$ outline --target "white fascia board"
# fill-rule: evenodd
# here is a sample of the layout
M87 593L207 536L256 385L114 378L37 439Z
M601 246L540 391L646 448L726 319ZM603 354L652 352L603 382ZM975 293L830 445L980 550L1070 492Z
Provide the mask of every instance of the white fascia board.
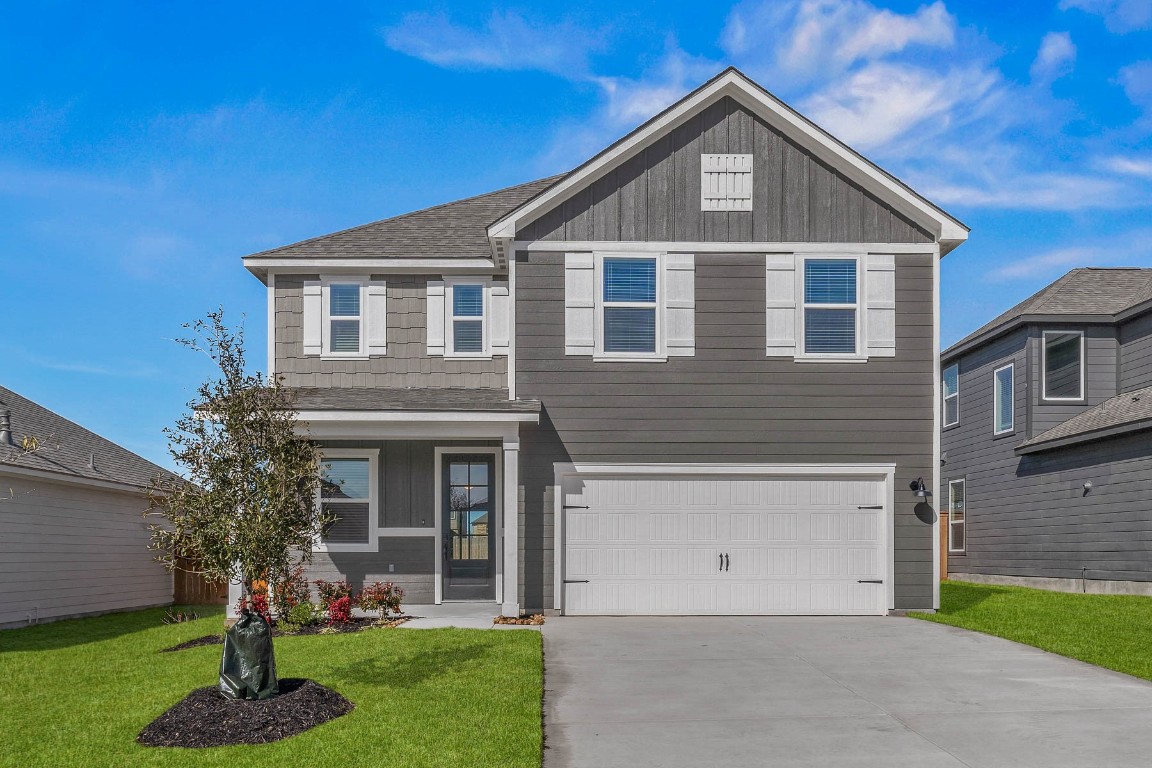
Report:
M497 422L328 422L316 422L309 424L299 422L296 427L297 434L312 440L419 440L434 439L457 440L499 440L507 444L519 444L519 423Z
M315 411L303 410L298 412L298 420L311 423L326 422L396 422L429 423L539 423L539 413L521 412L414 411Z
M774 475L790 476L811 475L827 476L832 475L856 475L885 476L895 471L895 463L857 464L728 464L692 463L609 464L575 463L567 466L576 474L599 475Z
M425 273L429 271L439 272L487 272L500 271L494 261L488 258L465 258L444 256L439 257L405 258L299 258L247 257L243 259L244 267L255 274L261 274L267 270L273 269L286 273L363 273L367 271Z
M938 253L938 246L934 243L803 243L757 242L723 243L719 242L647 241L624 242L604 241L515 241L516 250L563 252L590 252L611 251L619 253L725 253L788 254L915 254L934 255Z
M968 238L968 228L928 202L870 162L735 71L728 71L620 142L596 160L575 171L557 184L500 219L488 228L489 238L514 238L518 229L552 208L605 172L627 160L640 148L673 129L689 115L726 96L730 96L780 130L790 139L890 204L897 210L934 234L939 242L949 250Z

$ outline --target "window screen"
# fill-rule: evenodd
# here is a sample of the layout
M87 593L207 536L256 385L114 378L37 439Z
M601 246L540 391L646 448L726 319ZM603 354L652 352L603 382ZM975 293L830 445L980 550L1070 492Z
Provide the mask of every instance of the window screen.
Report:
M857 350L857 267L855 259L811 259L805 261L804 278L804 351L808 354L854 354Z
M656 259L605 258L603 281L603 346L605 352L628 353L652 353L656 351Z
M1049 399L1082 399L1081 374L1083 337L1080 333L1045 332L1044 337L1044 398Z

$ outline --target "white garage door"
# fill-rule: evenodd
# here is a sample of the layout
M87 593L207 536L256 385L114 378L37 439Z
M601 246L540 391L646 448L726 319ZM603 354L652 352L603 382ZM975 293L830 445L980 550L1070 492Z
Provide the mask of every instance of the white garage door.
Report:
M887 506L884 477L751 478L747 477L579 477L564 480L562 590L562 608L567 615L683 614L884 614L887 608Z

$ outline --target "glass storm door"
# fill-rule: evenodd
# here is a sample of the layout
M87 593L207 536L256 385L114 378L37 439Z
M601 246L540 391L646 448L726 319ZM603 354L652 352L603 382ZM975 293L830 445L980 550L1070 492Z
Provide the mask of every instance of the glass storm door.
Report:
M443 596L445 600L495 599L494 560L494 506L495 493L494 476L494 458L490 455L445 455L443 467L443 578Z

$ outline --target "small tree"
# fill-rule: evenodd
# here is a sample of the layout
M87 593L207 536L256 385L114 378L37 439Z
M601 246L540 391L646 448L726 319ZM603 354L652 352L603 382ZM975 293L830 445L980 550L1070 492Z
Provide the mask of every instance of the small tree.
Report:
M192 337L176 341L213 359L220 375L203 383L185 415L164 432L169 441L168 450L190 483L171 476L159 478L151 489L148 515L164 519L150 525L152 548L160 552L157 559L171 570L177 568L177 556L182 554L198 564L199 572L212 581L241 582L246 603L256 581L274 584L289 576L295 560L311 561L313 543L326 522L314 504L320 481L320 456L315 446L297 432L297 415L279 379L267 381L260 375L245 372L243 329L234 332L225 325L222 308L184 328L192 330Z

